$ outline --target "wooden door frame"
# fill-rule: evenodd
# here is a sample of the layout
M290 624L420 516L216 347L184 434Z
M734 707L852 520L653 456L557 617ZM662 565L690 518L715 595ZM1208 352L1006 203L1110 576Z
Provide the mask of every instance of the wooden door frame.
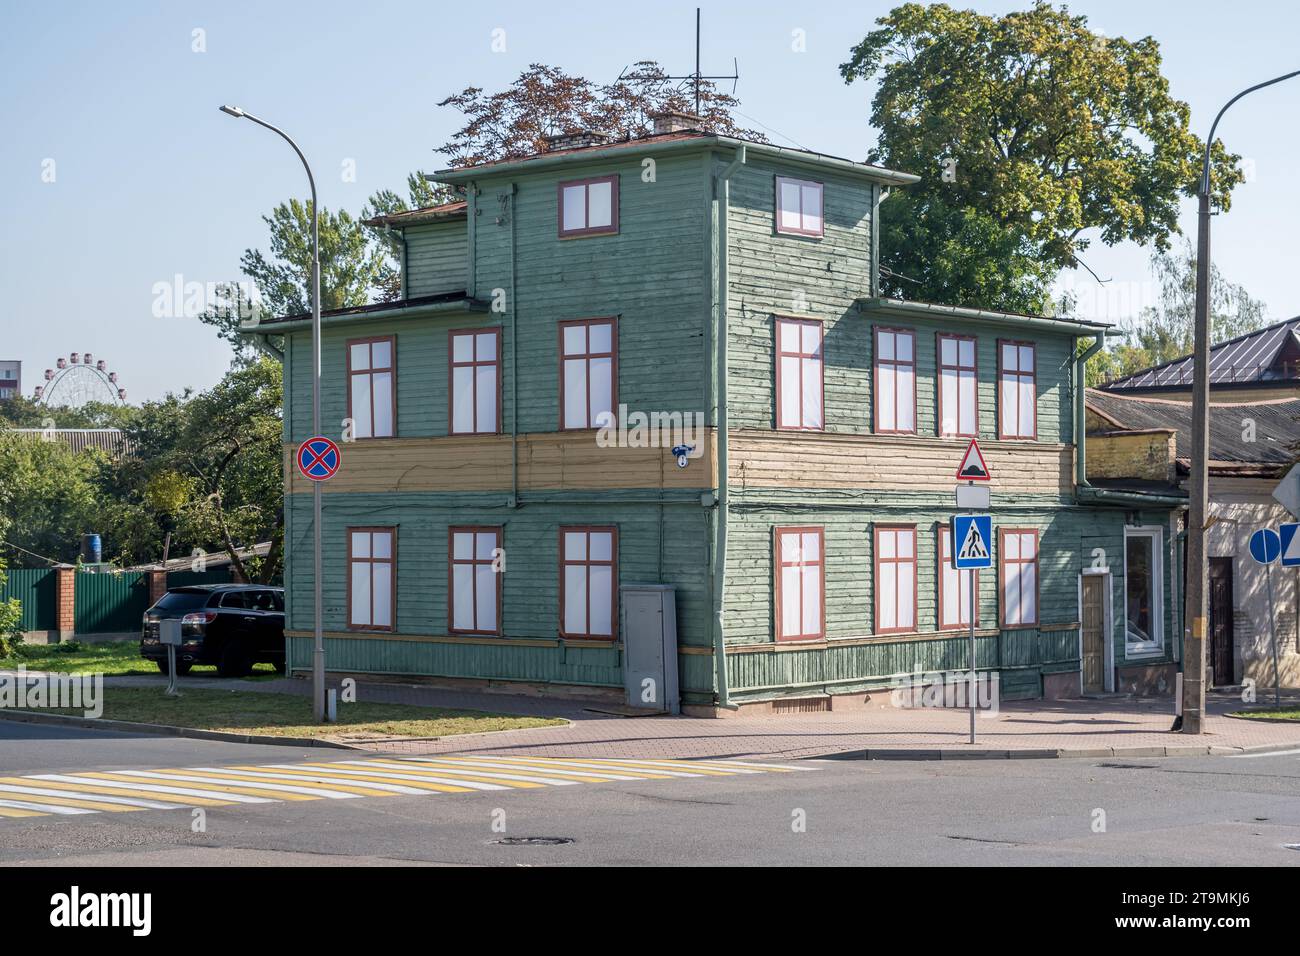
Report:
M1105 597L1103 604L1103 693L1113 693L1115 689L1114 636L1113 598L1113 579L1110 569L1087 568L1081 571L1078 577L1077 590L1079 617L1079 626L1078 630L1080 669L1079 674L1079 691L1081 695L1085 693L1084 685L1083 580L1085 576L1105 576L1108 580L1104 583Z

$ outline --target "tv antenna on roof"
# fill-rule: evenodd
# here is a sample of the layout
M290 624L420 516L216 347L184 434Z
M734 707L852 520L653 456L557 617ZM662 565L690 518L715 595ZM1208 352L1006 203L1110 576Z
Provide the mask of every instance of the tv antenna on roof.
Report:
M738 62L733 56L733 75L703 75L701 71L700 50L701 27L700 22L700 8L696 8L695 42L695 69L692 74L686 75L653 76L645 74L627 74L626 69L619 76L618 80L659 79L692 82L694 91L695 115L701 115L701 81L706 80L733 80L732 94L734 95L738 78Z

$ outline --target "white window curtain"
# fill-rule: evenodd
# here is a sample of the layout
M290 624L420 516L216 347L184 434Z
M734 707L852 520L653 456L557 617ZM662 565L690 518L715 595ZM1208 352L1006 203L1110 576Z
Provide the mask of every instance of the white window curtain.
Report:
M389 628L393 626L394 573L393 530L354 530L349 530L350 548L350 624L357 627L378 628Z
M499 544L499 530L468 529L452 531L453 630L486 633L498 633L498 603L501 580L499 572L494 570L494 562Z

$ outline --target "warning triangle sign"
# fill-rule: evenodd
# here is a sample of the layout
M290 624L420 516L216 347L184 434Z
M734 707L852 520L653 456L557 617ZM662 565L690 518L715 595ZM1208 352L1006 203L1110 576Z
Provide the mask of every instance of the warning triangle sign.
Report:
M969 444L957 471L956 478L971 481L990 481L990 475L978 443L976 439L972 439Z
M957 555L957 561L986 560L989 555L988 547L980 532L978 522L973 521L969 524L969 529Z

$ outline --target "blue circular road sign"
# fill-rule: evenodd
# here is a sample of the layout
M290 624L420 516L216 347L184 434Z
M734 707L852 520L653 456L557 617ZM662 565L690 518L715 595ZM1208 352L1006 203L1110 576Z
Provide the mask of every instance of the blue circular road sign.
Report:
M341 465L341 454L337 445L331 439L321 436L306 439L300 446L297 455L298 468L303 476L314 481L324 481L333 476Z
M1272 563L1279 557L1281 550L1281 544L1279 535L1271 529L1260 529L1253 533L1249 542L1249 547L1251 555L1256 562L1266 565Z

